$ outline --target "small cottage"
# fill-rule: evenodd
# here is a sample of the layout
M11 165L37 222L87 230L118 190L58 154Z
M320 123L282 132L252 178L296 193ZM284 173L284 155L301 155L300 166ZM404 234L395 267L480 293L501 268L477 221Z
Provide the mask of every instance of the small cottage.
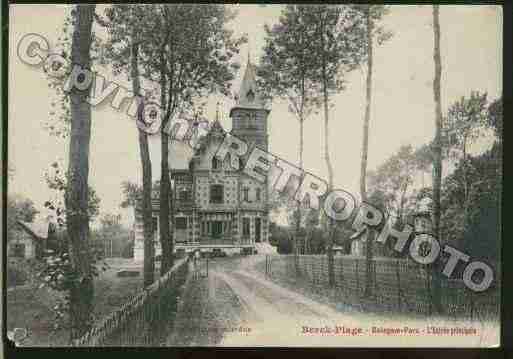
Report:
M18 229L13 236L7 243L7 250L8 256L13 258L38 259L42 257L47 245L48 235L52 230L52 226L50 222L46 221L31 222L17 221L17 225Z

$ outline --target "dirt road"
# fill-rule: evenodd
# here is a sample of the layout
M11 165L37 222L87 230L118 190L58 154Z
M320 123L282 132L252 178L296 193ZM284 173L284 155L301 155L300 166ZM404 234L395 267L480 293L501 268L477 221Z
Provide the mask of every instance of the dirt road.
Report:
M383 316L367 313L356 312L349 308L335 309L275 284L253 268L258 261L265 260L265 256L248 256L250 257L218 258L209 261L208 276L206 276L206 262L202 262L199 272L190 276L180 305L173 332L165 345L172 346L347 346L419 346L419 340L424 339L423 345L445 346L475 345L480 341L478 337L457 337L451 336L431 338L426 338L427 325L433 325L437 322L414 321L410 318ZM401 333L392 335L379 332L379 328L401 329Z

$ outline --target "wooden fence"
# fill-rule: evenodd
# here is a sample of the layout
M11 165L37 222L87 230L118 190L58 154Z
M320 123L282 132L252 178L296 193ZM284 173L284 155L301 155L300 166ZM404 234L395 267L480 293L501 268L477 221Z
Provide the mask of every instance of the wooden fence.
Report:
M367 310L381 310L389 312L403 312L416 313L422 315L431 315L434 310L432 306L432 276L428 268L411 260L387 258L375 258L372 263L373 273L372 297L364 298L366 267L366 258L349 256L335 257L334 263L335 281L333 290L328 287L328 260L326 255L300 255L296 257L292 255L276 255L266 257L264 273L272 280L293 286L303 286L319 294L334 295L336 300L352 306L363 307ZM442 305L447 316L454 318L485 319L497 319L499 315L500 286L495 286L482 293L476 293L468 289L461 280L447 279L443 277L442 282Z
M180 290L186 279L188 270L188 259L180 259L171 270L154 283L133 297L117 310L113 312L98 325L94 327L81 338L74 342L73 346L158 346L166 339L166 335L173 319Z

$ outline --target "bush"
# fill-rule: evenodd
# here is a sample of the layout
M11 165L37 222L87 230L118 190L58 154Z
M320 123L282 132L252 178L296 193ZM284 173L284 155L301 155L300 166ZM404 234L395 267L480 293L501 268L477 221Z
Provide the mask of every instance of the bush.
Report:
M18 266L17 263L10 263L7 268L7 287L11 287L25 284L27 281L29 276L27 272Z

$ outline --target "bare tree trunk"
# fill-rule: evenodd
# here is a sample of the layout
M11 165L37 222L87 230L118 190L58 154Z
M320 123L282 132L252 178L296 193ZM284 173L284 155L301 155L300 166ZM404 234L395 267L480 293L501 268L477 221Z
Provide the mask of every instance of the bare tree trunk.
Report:
M296 215L296 227L295 231L296 235L296 239L294 245L295 262L296 266L296 272L299 272L299 262L298 257L301 244L299 243L301 223L301 202L297 200ZM302 170L303 167L303 137L304 137L303 133L304 127L303 121L302 104L301 106L299 117L300 131L299 158L299 165Z
M138 134L140 153L140 157L142 169L142 211L143 225L144 247L143 282L145 288L154 282L154 273L155 269L154 254L155 245L152 218L152 173L147 134L143 131L139 129ZM133 92L136 96L141 94L138 63L138 43L132 43L132 57L131 68L132 86ZM142 121L143 111L144 104L142 102L138 109L137 116L137 121Z
M301 94L299 110L299 127L300 131L299 136L299 167L303 170L303 162L304 140L304 115L305 93L305 76L303 72L301 82ZM294 251L295 255L296 271L299 272L299 262L298 258L300 245L299 241L301 224L301 202L299 201L297 202L296 217L296 238Z
M80 91L74 87L71 91L71 130L69 150L68 184L66 194L66 220L72 265L77 278L73 283L70 290L70 305L71 339L78 339L90 329L92 322L93 297L94 291L93 280L91 268L92 260L89 245L89 221L88 208L89 186L88 182L89 166L89 150L91 130L91 111L90 106L86 99L88 91ZM90 51L92 40L92 27L95 5L77 5L72 44L72 62L81 66L85 69L89 69L91 64Z
M323 86L324 108L324 155L328 171L328 191L333 190L333 170L330 159L329 152L329 124L328 95L327 88L326 69L324 64L323 69ZM333 287L335 283L334 266L334 256L333 251L334 241L333 224L331 218L327 217L326 222L328 234L328 249L327 253L328 259L328 282L330 287Z
M433 89L435 105L435 124L434 153L433 180L434 234L441 241L440 232L441 209L440 207L442 167L441 129L442 125L441 94L440 86L442 66L441 68L440 42L439 5L433 5L433 20L434 42L434 53L435 75L433 83ZM439 268L439 261L437 260L432 266L433 290L433 302L436 312L442 312L441 301L441 280Z
M369 126L371 114L372 88L373 54L373 36L372 38L373 25L371 17L371 8L370 4L366 10L367 49L368 58L367 63L366 94L366 103L363 133L363 140L361 166L360 185L360 193L362 198L362 202L367 200L366 185L366 175L368 151L368 146ZM373 250L373 244L374 234L372 229L368 228L366 247L366 275L364 295L367 297L371 295L373 276L372 270Z
M161 266L160 271L161 275L167 272L173 266L173 240L171 231L170 220L172 220L170 203L171 199L171 188L169 168L169 137L163 130L161 133L161 170L160 193L160 240L162 252L161 257ZM161 64L161 104L171 103L171 101L166 101L166 87L167 83L166 78L166 61L162 53ZM170 107L163 113L164 119L162 122L162 130L166 127L169 118ZM167 96L173 96L169 92Z
M464 229L468 228L469 220L469 216L470 198L469 183L468 178L467 155L467 136L464 136L463 143L463 167L464 189L464 218L463 227ZM464 232L460 239L460 248L465 250L465 236L464 238L465 233Z

